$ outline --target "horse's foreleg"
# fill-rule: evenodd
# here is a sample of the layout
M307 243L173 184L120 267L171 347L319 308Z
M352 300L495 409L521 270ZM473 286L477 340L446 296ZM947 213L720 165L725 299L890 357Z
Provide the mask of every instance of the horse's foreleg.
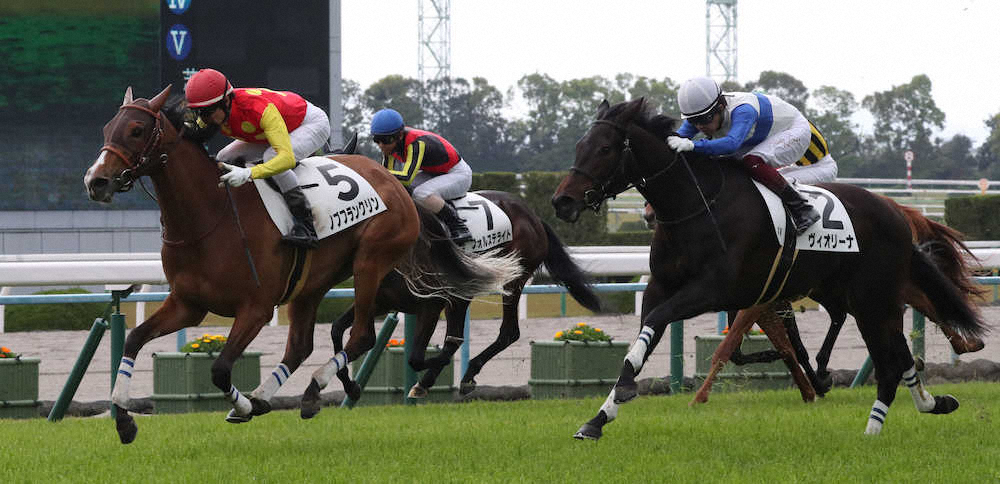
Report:
M696 393L690 405L697 403L706 403L712 386L717 375L729 360L731 355L741 344L744 336L763 313L771 311L768 305L758 305L738 312L726 335L713 353L710 371L702 385Z
M470 360L468 367L460 382L460 394L466 395L475 390L477 384L475 378L480 372L485 364L501 352L518 340L520 336L518 316L518 306L523 287L527 279L523 279L511 284L509 295L503 296L503 314L499 333L495 341L488 346L480 353Z
M273 306L245 307L238 310L228 338L220 354L215 360L211 368L211 375L213 384L222 391L233 406L233 410L226 420L244 418L248 419L255 410L254 405L247 396L243 395L232 383L231 377L233 364L243 353L246 348L273 315ZM264 409L258 408L257 412L266 413Z
M116 427L121 442L127 444L133 442L137 433L137 427L128 412L130 398L129 391L135 360L140 349L151 340L159 336L173 333L183 328L198 325L207 312L184 303L171 294L165 300L162 306L145 321L129 332L123 349L123 353L111 398L116 410Z
M430 388L434 386L438 377L445 367L453 362L453 356L463 342L466 312L468 307L468 301L456 301L446 312L447 324L445 340L440 354L436 357L424 360L423 365L426 369L421 379L411 388L408 397L413 398L423 398L427 396ZM441 307L433 303L430 308L431 312L437 311L433 314L421 314L421 319L426 318L432 328L436 326L438 313L440 314ZM415 350L411 356L410 366L419 371L414 360ZM419 325L422 329L425 323L421 321ZM448 382L449 386L454 382Z
M795 351L788 335L784 317L774 310L781 305L772 305L769 310L763 313L757 324L764 330L773 347L777 350L793 378L800 391L803 401L808 403L815 401L816 393L810 380L804 373L796 357Z

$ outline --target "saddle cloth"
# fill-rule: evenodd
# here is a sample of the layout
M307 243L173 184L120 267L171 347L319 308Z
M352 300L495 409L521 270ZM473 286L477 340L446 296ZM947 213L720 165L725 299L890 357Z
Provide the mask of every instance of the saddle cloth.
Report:
M354 225L387 209L381 198L369 182L352 169L334 160L321 156L316 156L301 160L294 169L300 187L310 203L318 239L327 237ZM254 183L273 222L283 235L287 235L293 224L293 219L281 194L263 179L253 179Z
M463 197L449 201L455 208L460 217L464 220L471 233L473 240L464 244L462 248L468 252L479 252L488 250L501 244L512 240L512 224L507 214L491 201L474 192L470 192Z
M852 222L842 202L828 190L813 185L796 184L795 187L815 210L821 214L821 219L796 239L796 248L800 250L829 252L859 252L859 246ZM754 180L754 184L764 200L770 214L778 244L783 246L787 221L784 207L778 196Z

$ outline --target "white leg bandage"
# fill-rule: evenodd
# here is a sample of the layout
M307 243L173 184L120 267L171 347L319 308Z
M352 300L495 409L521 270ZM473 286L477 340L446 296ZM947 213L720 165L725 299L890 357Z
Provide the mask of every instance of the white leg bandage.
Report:
M238 415L245 416L250 414L252 410L252 405L248 398L240 393L232 384L229 392L226 393L226 397L233 405L234 409Z
M869 417L865 434L868 435L879 435L885 420L887 418L888 406L877 399L873 405L873 406Z
M316 370L313 374L313 379L319 384L320 388L325 388L340 369L345 367L348 361L346 351L340 351L324 365Z
M634 342L626 356L626 360L632 364L634 370L638 372L642 367L645 355L649 344L655 332L650 326L643 326L642 330Z
M614 402L614 391L613 389L607 398L600 408L600 410L604 411L607 417L607 423L615 419L617 415L619 405Z
M279 363L275 369L271 373L256 389L251 392L251 397L266 401L269 401L281 386L287 381L291 373L285 364Z
M902 379L910 391L916 408L921 412L929 412L935 408L935 401L931 394L924 389L921 383L914 367L912 367L902 374Z
M111 398L112 402L122 408L128 408L128 404L130 399L129 394L129 389L134 368L134 360L130 358L122 357Z

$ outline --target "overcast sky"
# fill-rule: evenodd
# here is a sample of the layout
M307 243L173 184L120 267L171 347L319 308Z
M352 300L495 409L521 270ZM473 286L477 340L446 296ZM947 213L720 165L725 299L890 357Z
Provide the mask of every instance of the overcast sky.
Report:
M755 81L763 70L791 73L811 90L827 84L853 93L859 102L864 96L909 82L914 75L925 74L932 80L934 100L946 116L945 138L962 132L979 144L989 135L983 121L1000 110L1000 1L990 0L739 0L737 10L738 82ZM502 90L512 87L522 75L537 72L562 80L600 75L609 78L622 72L678 82L706 73L706 6L704 0L451 0L451 69L453 77L483 77ZM417 78L418 50L418 0L342 0L343 77L359 82L363 88L391 73Z

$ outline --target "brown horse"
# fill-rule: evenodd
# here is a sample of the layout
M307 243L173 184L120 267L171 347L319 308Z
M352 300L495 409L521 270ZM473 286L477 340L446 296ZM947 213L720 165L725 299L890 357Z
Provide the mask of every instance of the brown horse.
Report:
M650 264L651 275L642 303L642 328L624 361L618 382L597 415L581 427L574 437L599 439L602 427L617 415L617 406L637 396L636 376L669 323L720 310L732 311L749 307L759 302L781 256L767 210L746 172L735 162L692 153L682 154L672 151L663 141L674 129L676 120L654 114L641 98L612 106L602 102L595 122L577 144L575 163L551 200L560 219L574 222L585 207L597 208L606 199L635 185L661 218L651 243ZM827 307L841 308L853 315L872 358L878 381L878 397L870 412L866 433L879 434L900 380L906 381L918 410L928 413L951 413L959 404L952 395L933 397L920 382L902 328L905 288L911 282L926 295L943 323L964 334L979 336L988 329L975 308L938 266L934 258L912 242L907 218L883 198L849 184L820 184L842 202L853 225L858 252L829 252L799 251L793 254L782 284L773 288L773 300L796 299L807 295ZM834 226L837 220L823 219L823 227Z
M549 225L540 219L522 199L510 193L498 191L477 191L476 193L493 202L510 218L512 226L512 240L501 245L501 254L516 254L520 264L522 276L507 284L502 300L503 313L498 338L469 362L468 369L461 379L460 393L466 395L476 388L475 378L489 360L518 340L519 336L518 307L520 296L524 286L540 265L544 264L550 276L558 283L566 287L571 295L586 308L595 312L600 311L600 300L590 288L585 275L568 254L564 245ZM454 354L463 342L464 329L469 300L453 298L448 300L420 298L413 295L399 277L391 274L383 280L376 297L377 314L397 310L415 315L417 328L414 348L408 363L417 371L428 370L410 391L409 397L424 398L444 367L451 362ZM425 360L425 352L443 309L446 313L447 329L442 353L434 358ZM331 335L335 350L341 348L343 335L354 319L352 307L332 326ZM360 389L350 381L345 367L338 374L353 401L360 398Z
M355 291L355 329L345 349L314 374L310 387L317 387L315 402L303 399L303 412L318 405L318 388L324 387L336 370L374 345L373 313L375 293L384 276L395 269L426 294L447 287L446 293L469 296L498 289L518 274L513 261L495 257L469 258L445 237L440 224L426 224L428 214L418 211L404 188L379 163L362 156L330 156L331 185L343 189L341 199L351 191L342 175L357 174L373 186L388 209L322 240L318 248L303 254L279 242L281 234L270 219L256 189L249 185L231 190L219 187L219 170L201 144L185 137L183 125L184 108L179 101L168 106L169 86L151 100L134 99L129 88L118 112L104 127L104 146L96 160L83 178L91 200L110 203L115 193L130 189L137 178L148 175L155 187L163 228L162 265L171 290L160 309L129 333L112 398L116 411L116 426L122 443L133 442L138 429L127 411L132 367L140 348L151 339L200 323L207 312L235 318L227 343L212 367L212 381L234 405L230 421L243 421L270 410L268 399L311 352L316 309L329 288L353 275ZM231 366L271 317L275 306L287 301L290 329L284 357L277 369L247 398L231 385ZM446 275L442 280L429 275Z

